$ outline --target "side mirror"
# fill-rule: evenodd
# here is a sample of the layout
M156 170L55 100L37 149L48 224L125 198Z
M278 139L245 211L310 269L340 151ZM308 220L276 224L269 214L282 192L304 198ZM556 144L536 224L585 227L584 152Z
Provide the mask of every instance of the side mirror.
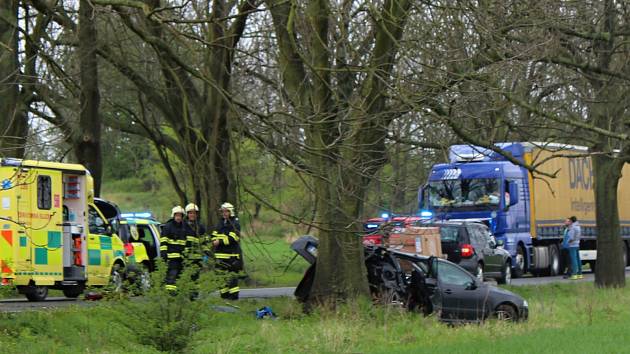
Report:
M513 182L510 182L508 186L508 190L509 200L506 200L506 205L508 206L512 206L518 203L519 201L518 187L517 183Z
M466 290L476 290L478 287L477 281L475 280L473 280L467 285Z
M426 286L437 287L437 285L438 283L436 278L428 277L426 278L425 279L425 284Z
M113 232L113 228L112 228L111 224L107 224L105 227L105 234L109 236L112 236Z
M506 242L502 239L498 239L500 240L496 240L496 247L504 247L505 243Z
M489 247L492 248L496 248L497 246L497 241L493 238L495 237L491 237L488 242Z

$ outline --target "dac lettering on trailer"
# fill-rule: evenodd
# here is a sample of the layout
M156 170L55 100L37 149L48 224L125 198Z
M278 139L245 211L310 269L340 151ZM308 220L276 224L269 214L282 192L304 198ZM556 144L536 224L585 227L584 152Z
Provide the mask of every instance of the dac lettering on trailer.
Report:
M581 157L579 158L571 158L568 160L569 164L569 173L570 189L580 189L589 190L593 189L593 176L591 158Z

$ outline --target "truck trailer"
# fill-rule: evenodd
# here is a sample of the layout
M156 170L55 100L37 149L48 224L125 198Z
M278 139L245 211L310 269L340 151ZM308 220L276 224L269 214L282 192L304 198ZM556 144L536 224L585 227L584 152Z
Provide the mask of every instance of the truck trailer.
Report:
M422 213L436 220L471 220L484 222L490 227L497 240L503 240L505 249L511 253L513 276L518 277L529 271L536 275L558 275L563 268L560 250L564 227L564 220L570 216L577 216L583 232L580 246L580 258L594 269L597 257L597 239L592 164L586 147L549 143L536 143L514 142L495 145L519 161L529 165L540 163L537 170L543 173L556 174L555 178L534 175L522 166L512 163L505 156L490 149L469 145L454 145L449 148L449 163L433 165L427 182L419 191L419 206ZM623 242L624 264L627 264L630 239L630 177L625 177L620 181L618 191L619 201L620 229ZM624 166L623 176L630 176L630 166Z

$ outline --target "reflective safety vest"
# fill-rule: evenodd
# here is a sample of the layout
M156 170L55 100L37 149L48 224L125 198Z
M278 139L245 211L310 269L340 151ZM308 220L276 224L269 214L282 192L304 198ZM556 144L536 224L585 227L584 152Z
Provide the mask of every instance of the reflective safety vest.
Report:
M204 246L207 242L206 228L201 223L195 222L186 221L186 223L189 227L193 234L187 236L186 253L188 258L192 260L202 260L204 253Z
M187 246L188 238L194 234L189 225L185 222L178 223L171 219L163 227L160 240L160 253L162 258L166 260L183 259L186 252Z
M242 253L240 245L240 225L237 217L232 217L228 220L222 219L212 232L211 241L219 241L218 246L215 246L215 252L214 256L217 261L226 260L242 259Z

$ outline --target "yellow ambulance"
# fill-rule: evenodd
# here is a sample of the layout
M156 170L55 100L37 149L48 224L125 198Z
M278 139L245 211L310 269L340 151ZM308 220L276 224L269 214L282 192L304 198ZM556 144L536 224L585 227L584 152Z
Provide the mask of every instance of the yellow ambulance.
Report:
M112 284L117 290L121 288L126 261L123 243L112 230L112 226L94 203L93 182L88 170L83 165L5 158L0 158L0 284L4 286L14 286L31 301L41 301L45 299L49 289L61 289L65 296L75 298L82 294L86 286L101 286Z

